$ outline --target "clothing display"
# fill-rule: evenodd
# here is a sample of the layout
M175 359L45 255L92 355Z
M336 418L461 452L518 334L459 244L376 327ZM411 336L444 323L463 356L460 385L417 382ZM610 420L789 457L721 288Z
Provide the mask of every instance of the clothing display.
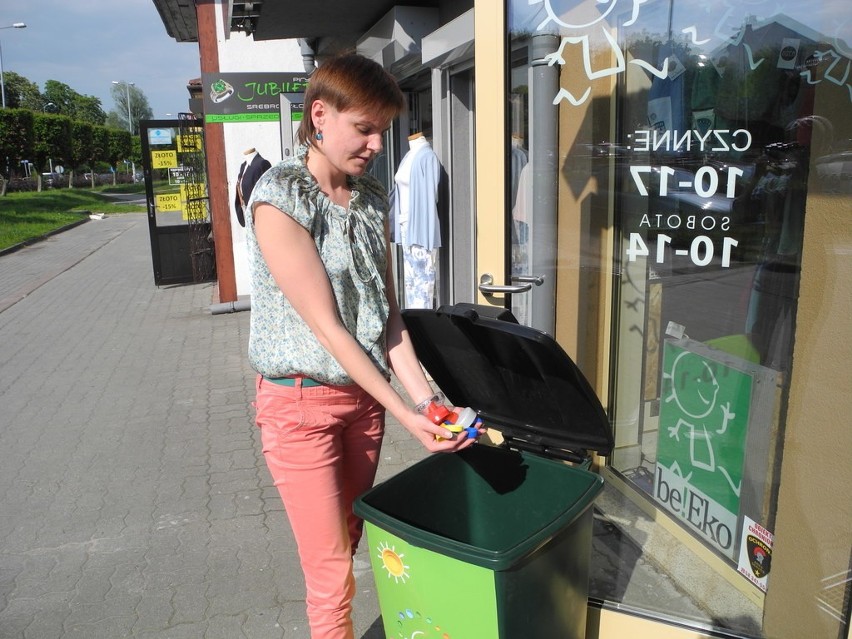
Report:
M808 149L795 143L780 143L767 146L764 153L758 160L754 186L748 198L749 207L760 212L764 229L761 255L754 277L749 301L746 331L760 355L760 364L779 370L787 370L791 359L793 331L799 276L800 253L803 239L806 196Z
M440 178L440 163L428 140L421 134L409 137L409 150L402 159L395 175L395 187L392 196L393 213L395 220L397 242L406 245L415 244L431 250L441 246L440 228L437 213L437 191ZM407 240L401 240L400 229L401 224L408 224Z
M531 163L526 161L522 165L518 172L517 180L514 184L516 167L514 163L516 157L520 158L521 154L516 154L514 147L512 157L513 161L512 172L513 178L514 204L512 210L511 243L511 271L513 276L529 274L532 270L532 253L530 249L531 236L530 232L533 215ZM532 297L528 295L515 295L512 300L512 311L518 321L523 324L529 323L531 315L531 303ZM524 151L523 158L527 157Z
M519 188L519 184L522 171L528 163L528 153L523 144L523 139L513 134L511 142L511 201L510 199L512 209L516 207Z
M236 194L234 202L235 211L239 222L241 226L245 227L244 207L251 195L254 187L259 178L271 167L271 163L260 155L253 147L244 152L245 159L240 167L236 183Z
M409 150L403 158L395 175L395 187L391 197L394 220L394 241L402 245L404 260L404 285L403 308L433 308L434 303L436 249L441 246L440 230L437 207L437 194L440 177L440 163L428 140L421 133L409 136Z

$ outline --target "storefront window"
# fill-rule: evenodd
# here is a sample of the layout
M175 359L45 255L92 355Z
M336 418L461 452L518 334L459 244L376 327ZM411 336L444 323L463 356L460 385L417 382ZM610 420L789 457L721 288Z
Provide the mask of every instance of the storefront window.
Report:
M782 463L796 451L784 449L788 397L793 369L804 233L810 199L829 192L849 210L852 185L852 25L845 6L829 2L782 4L765 0L509 0L511 89L513 273L527 272L533 255L551 254L556 335L604 395L616 435L616 450L607 463L608 488L598 505L592 597L682 624L745 636L764 636L764 602L772 583L771 564ZM836 636L847 636L849 547L837 557L835 607L810 599L800 605L820 606ZM535 179L556 185L552 211L538 188L527 187ZM515 303L521 321L536 325L535 305ZM545 234L536 220L556 220Z

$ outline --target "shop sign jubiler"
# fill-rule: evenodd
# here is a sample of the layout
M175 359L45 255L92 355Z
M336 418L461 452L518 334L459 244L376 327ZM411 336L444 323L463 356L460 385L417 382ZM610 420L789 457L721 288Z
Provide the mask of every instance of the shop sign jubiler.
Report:
M202 73L202 96L204 104L205 123L216 123L279 122L281 106L280 96L284 94L303 93L307 89L308 78L302 74L286 73L229 73Z

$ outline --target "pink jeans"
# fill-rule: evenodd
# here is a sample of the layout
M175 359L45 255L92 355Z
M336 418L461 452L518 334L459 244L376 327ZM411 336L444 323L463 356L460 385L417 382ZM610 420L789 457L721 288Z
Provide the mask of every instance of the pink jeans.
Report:
M262 448L269 470L282 498L297 544L307 589L306 604L312 639L354 639L350 610L356 587L352 567L352 558L362 533L363 522L352 513L352 506L356 497L371 487L375 479L384 428L384 408L358 386L303 386L298 378L293 387L277 384L257 376L256 423L261 428Z

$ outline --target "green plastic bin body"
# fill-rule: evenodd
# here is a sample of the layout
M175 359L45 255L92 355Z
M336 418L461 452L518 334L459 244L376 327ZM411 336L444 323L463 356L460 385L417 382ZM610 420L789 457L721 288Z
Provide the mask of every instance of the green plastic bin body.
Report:
M475 445L459 453L430 456L365 493L354 504L356 514L363 516L386 639L582 639L585 634L594 499L603 487L602 478L580 466L566 464L562 459L585 465L592 450L606 456L614 446L608 419L591 386L564 350L546 333L518 324L507 310L469 304L459 304L438 309L408 309L402 313L418 358L453 405L472 407L487 426L501 432L504 446Z
M588 471L537 455L480 445L454 455L433 455L368 491L356 501L355 512L363 517L386 639L578 639L585 636L589 565L592 531L592 502L603 486L602 478Z

